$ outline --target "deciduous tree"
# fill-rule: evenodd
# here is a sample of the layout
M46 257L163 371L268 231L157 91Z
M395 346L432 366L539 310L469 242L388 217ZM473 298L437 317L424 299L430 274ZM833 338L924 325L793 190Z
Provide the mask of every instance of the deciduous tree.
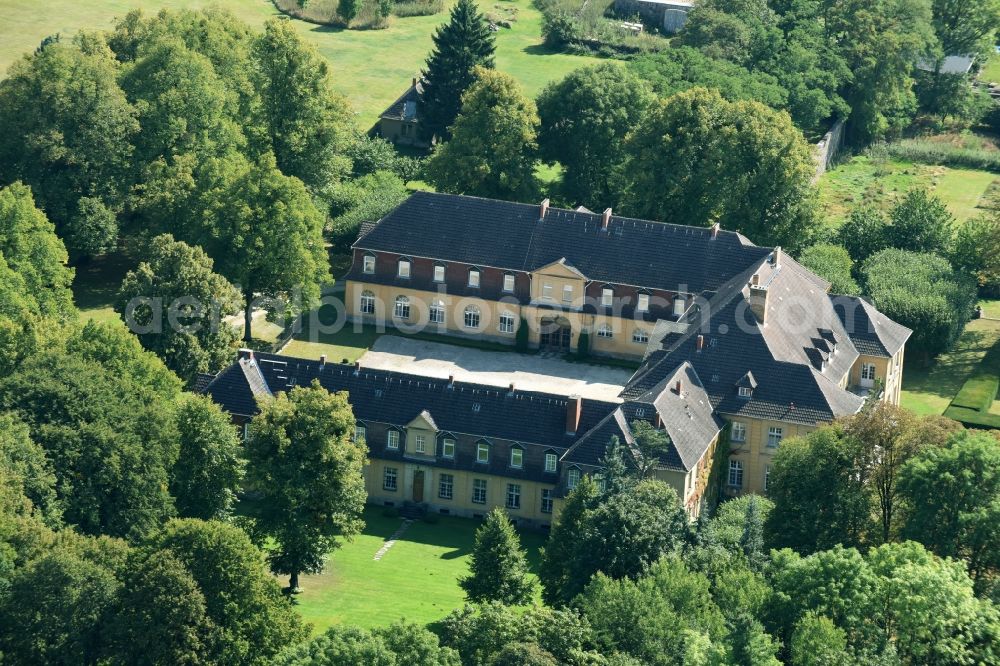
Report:
M951 234L954 218L940 198L923 189L916 188L909 191L890 211L891 224L887 229L889 244L893 247L914 252L934 253L945 257L951 241Z
M454 193L521 201L533 198L537 191L534 169L537 148L536 133L539 122L534 102L524 96L515 80L507 74L477 67L475 80L462 97L462 109L451 129L452 139L439 146L425 164L426 178L440 190Z
M564 168L561 190L567 200L599 210L615 203L617 197L615 172L623 159L623 144L626 133L637 124L654 98L646 83L630 70L608 62L603 65L575 70L560 81L549 84L538 97L538 111L540 119L539 141L540 155L544 160L560 162Z
M234 328L225 319L241 311L241 295L227 280L213 271L213 261L201 248L176 241L169 234L154 237L149 244L146 259L126 275L119 291L116 307L145 348L159 355L167 366L188 383L199 373L217 372L231 362L238 336Z
M859 294L859 288L852 276L853 262L849 253L843 246L826 243L818 243L805 249L799 257L799 262L804 266L831 283L830 293L837 294L855 295Z
M706 226L718 222L724 228L742 232L757 243L798 248L807 245L816 225L813 202L815 193L811 181L815 171L811 150L786 113L776 112L757 102L728 102L716 92L697 88L678 94L654 106L628 139L623 177L625 207L630 214L651 219Z
M338 546L337 536L348 538L359 532L363 525L361 515L366 497L362 471L366 455L365 447L351 441L356 421L345 393L330 394L316 382L310 387L297 387L261 404L259 413L252 422L246 448L248 463L248 481L262 496L262 509L255 524L259 533L275 539L276 545L268 557L275 573L289 574L289 590L297 591L300 572L317 573L322 571L327 554Z

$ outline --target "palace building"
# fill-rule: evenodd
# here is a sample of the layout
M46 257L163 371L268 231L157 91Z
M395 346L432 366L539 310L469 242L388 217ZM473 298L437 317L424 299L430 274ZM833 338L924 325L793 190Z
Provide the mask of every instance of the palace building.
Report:
M771 457L783 441L860 410L867 398L898 403L905 343L911 332L885 317L861 298L828 294L829 285L776 248L758 247L737 233L600 215L460 196L417 193L380 221L362 230L346 280L345 306L352 320L514 342L522 325L531 347L570 351L589 336L591 353L642 360L616 401L602 401L439 379L333 363L242 351L236 363L215 377L206 377L202 389L242 424L257 412L257 400L316 381L331 391L347 391L357 419L356 439L367 444L372 464L365 469L369 500L378 504L416 504L441 513L476 516L501 505L519 522L544 526L583 474L597 475L613 437L634 452L633 423L644 420L666 434L670 443L653 473L674 487L691 517L698 515L706 497L719 490L731 494L767 491Z

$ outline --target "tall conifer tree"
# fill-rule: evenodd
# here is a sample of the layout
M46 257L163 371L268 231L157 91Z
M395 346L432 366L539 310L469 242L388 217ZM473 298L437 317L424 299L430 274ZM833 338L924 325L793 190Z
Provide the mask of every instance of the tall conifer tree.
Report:
M450 21L438 29L433 37L434 48L427 61L427 68L423 72L423 92L421 104L421 128L426 137L449 138L448 130L460 111L462 94L471 86L475 79L473 69L477 66L494 68L495 41L484 15L478 11L474 0L459 0L452 10Z

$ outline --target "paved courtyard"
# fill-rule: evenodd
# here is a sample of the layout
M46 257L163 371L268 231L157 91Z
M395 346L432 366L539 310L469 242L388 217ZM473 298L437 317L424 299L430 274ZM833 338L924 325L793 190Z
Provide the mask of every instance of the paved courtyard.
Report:
M495 352L417 340L391 335L382 335L360 359L363 367L397 371L445 379L454 374L455 380L507 387L512 381L519 390L547 392L563 395L579 395L588 398L618 402L617 395L631 375L628 369L569 362L556 357L520 354L512 352Z

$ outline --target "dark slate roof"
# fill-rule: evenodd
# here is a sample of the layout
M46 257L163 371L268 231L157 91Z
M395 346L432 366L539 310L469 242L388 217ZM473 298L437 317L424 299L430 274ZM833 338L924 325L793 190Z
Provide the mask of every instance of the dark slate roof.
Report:
M422 83L415 79L405 93L396 100L381 114L381 118L400 120L417 120L416 114L423 91ZM411 102L411 106L406 105ZM409 113L413 115L407 115Z
M634 400L650 392L686 360L695 368L717 413L814 424L858 411L863 400L838 385L859 355L828 298L825 283L785 256L777 269L766 259L723 286L715 297L687 315L688 330L682 334L668 334L661 338L651 338L646 360L621 393L626 400ZM754 272L760 276L760 284L768 288L767 324L761 327L749 308L749 281ZM737 388L751 373L756 385L750 398L739 397ZM832 350L835 341L837 352L828 355L824 366L816 354L817 346ZM704 336L702 350L697 349L697 336Z
M408 374L364 368L356 371L354 366L254 352L252 359L247 351L241 351L241 358L218 375L205 392L230 413L250 417L257 412L255 396L285 391L295 386L309 386L315 378L330 392L347 391L357 420L385 423L404 427L420 414L431 415L439 431L566 448L618 406L614 403L583 399L580 425L576 435L566 434L567 397L519 390L512 393L506 388L457 381L449 385L449 381ZM257 377L265 384L262 389L257 383Z
M689 471L701 460L711 443L725 425L713 412L710 399L692 365L683 363L655 387L640 398L625 403L608 415L563 455L562 461L566 463L598 467L613 436L629 448L634 447L635 441L630 425L638 419L656 424L658 414L660 425L670 438L670 447L661 455L660 463L668 468ZM680 394L675 390L679 380L681 384Z
M198 373L191 387L192 392L199 393L203 393L208 384L215 379L215 375L208 373Z
M739 233L720 231L714 240L709 229L612 216L607 231L601 229L602 214L552 208L539 220L540 206L463 196L418 191L382 219L375 228L357 241L354 247L402 255L409 255L519 271L533 271L562 259L591 280L690 293L713 291L771 251L754 245Z
M831 296L830 298L841 323L847 331L853 343L861 354L872 356L891 357L901 349L913 332L885 316L863 298L851 296Z

